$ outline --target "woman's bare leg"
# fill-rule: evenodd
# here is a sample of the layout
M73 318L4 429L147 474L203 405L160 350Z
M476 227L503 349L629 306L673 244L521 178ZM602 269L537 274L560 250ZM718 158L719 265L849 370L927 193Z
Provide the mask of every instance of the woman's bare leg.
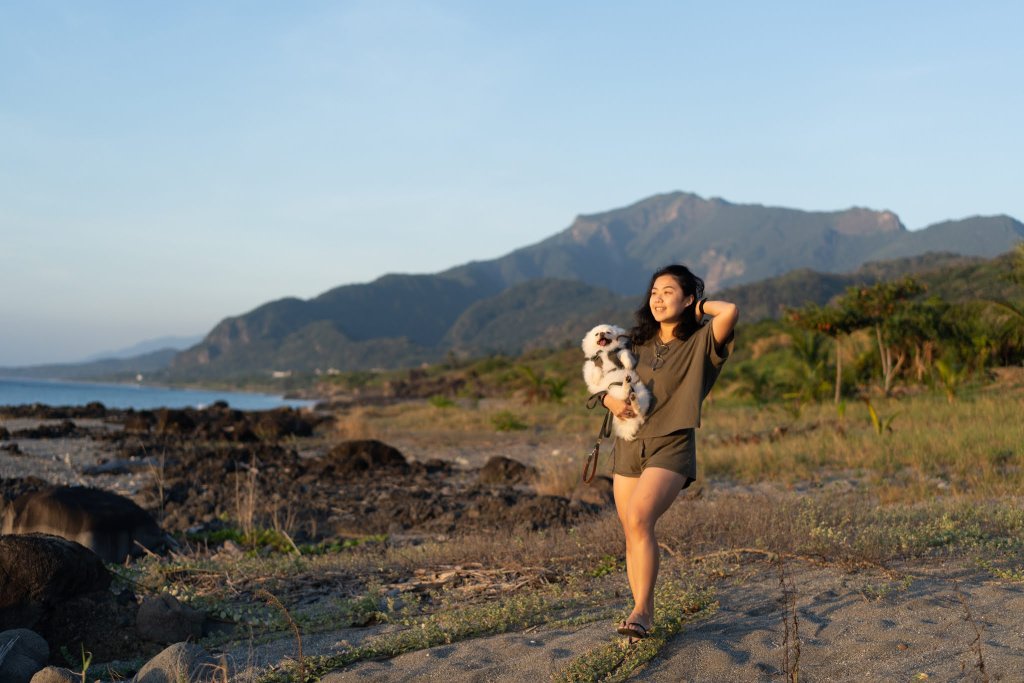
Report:
M627 575L632 594L636 596L636 589L634 583L634 571L632 567L631 554L630 535L627 531L627 512L632 494L639 482L639 477L630 477L613 474L613 494L618 516L626 537L626 548L625 556Z
M651 467L644 470L639 478L615 477L613 489L618 513L626 536L626 562L629 581L635 605L627 621L639 623L646 628L653 626L654 602L654 588L659 568L659 552L654 529L657 521L676 499L686 480L685 476L663 468Z

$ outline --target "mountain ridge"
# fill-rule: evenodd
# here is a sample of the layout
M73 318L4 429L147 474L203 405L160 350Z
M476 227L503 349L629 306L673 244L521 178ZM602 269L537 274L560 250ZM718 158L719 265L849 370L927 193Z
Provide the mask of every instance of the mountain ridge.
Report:
M386 274L370 282L341 285L310 299L285 298L265 303L248 312L221 320L198 344L173 356L166 375L172 381L220 379L285 370L303 371L405 366L437 361L449 353L470 354L526 348L542 339L576 334L581 324L600 315L629 315L653 270L672 262L685 262L708 283L707 292L727 292L752 282L763 282L803 268L819 274L764 287L776 288L746 311L745 320L763 303L762 313L773 316L781 301L800 306L792 297L815 298L806 288L833 292L848 280L837 275L852 272L872 261L916 258L929 251L992 258L1024 238L1024 224L1009 216L976 216L937 223L917 231L908 231L895 212L855 206L837 211L813 211L730 202L718 197L706 199L692 193L672 192L654 195L608 211L577 215L570 225L553 235L493 259L468 262L433 274Z

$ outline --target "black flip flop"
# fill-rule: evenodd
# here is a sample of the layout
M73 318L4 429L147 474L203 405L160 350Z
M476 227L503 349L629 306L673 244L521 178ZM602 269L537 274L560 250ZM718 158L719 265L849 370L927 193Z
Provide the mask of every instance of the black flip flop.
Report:
M641 624L637 622L624 622L617 628L617 632L622 635L637 639L643 639L649 637L649 630Z

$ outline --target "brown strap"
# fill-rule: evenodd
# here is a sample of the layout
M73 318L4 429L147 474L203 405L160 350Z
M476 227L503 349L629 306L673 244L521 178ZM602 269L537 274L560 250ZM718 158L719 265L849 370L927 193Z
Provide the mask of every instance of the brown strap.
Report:
M609 411L606 413L596 441L594 446L588 457L583 469L582 480L585 483L590 484L596 474L598 468L601 442L603 438L609 437L611 433L611 427L612 413Z
M600 440L598 440L589 455L583 469L582 480L585 484L590 484L596 474L599 459L600 447Z

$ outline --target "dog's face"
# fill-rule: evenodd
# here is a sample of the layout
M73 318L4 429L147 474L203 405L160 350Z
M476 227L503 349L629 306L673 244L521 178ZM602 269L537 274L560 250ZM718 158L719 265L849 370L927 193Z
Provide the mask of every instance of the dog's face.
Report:
M588 332L583 339L581 345L584 352L587 357L592 357L602 350L612 350L621 347L626 337L625 329L613 325L603 324L595 327Z

